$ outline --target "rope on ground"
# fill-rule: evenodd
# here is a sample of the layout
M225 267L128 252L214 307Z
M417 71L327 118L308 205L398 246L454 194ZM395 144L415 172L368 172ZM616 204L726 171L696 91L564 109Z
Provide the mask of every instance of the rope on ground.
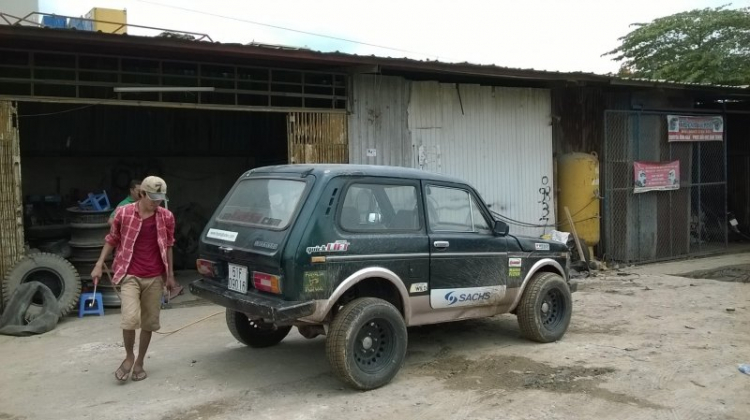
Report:
M154 331L154 333L166 336L168 336L194 325L204 321L215 316L222 314L225 311L219 311L190 323L182 326L174 330L170 331ZM110 270L108 266L104 263L103 265L105 273L106 273L109 279L111 284L113 285L113 289L120 299L122 301L122 297L119 291L117 286L112 281L112 275Z

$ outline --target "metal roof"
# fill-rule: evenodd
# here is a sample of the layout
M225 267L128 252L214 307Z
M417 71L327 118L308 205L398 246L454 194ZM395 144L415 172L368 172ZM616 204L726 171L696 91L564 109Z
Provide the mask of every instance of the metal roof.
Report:
M321 52L305 48L255 43L245 44L212 42L173 38L110 34L72 30L0 25L0 46L14 48L74 50L80 52L116 52L121 55L136 54L148 56L165 55L177 59L196 55L221 61L263 61L310 68L328 68L332 66L354 68L360 72L445 78L450 76L457 81L464 78L504 81L513 81L517 84L538 82L556 85L587 85L696 90L727 94L748 95L750 91L748 86L726 86L630 78L584 72L566 72L505 67L496 65L387 57L371 55L367 56L340 52Z

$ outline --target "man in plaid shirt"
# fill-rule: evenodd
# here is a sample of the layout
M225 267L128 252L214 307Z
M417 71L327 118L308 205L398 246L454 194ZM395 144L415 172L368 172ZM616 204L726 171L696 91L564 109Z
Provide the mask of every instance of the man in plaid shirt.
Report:
M132 372L132 381L140 381L147 377L143 365L153 331L157 331L160 327L159 318L162 293L165 286L170 291L177 286L174 278L173 265L173 253L175 220L171 212L159 205L166 199L167 184L162 178L150 176L141 181L140 198L137 202L120 207L116 211L109 234L105 237L105 244L99 259L91 275L96 284L101 278L104 262L113 250L117 249L113 267L113 283L121 287L123 337L126 357L114 374L119 381L126 381ZM135 331L141 327L138 358L134 356Z

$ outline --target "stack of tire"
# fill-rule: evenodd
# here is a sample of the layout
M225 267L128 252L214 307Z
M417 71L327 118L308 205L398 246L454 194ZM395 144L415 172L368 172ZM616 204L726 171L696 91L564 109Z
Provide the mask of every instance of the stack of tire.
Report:
M90 275L100 255L105 242L104 240L109 231L108 220L112 210L94 210L72 207L67 209L70 222L71 239L68 244L71 250L71 254L69 260L80 274L84 289L93 289L93 280ZM102 293L103 303L105 307L118 307L122 304L106 274L97 287L97 291ZM105 263L111 268L112 257Z
M24 257L14 265L3 280L2 289L4 302L4 306L8 304L17 288L24 283L39 282L48 287L57 300L61 318L76 310L82 287L82 283L77 271L67 260L56 254L33 252ZM39 315L43 312L43 303L40 294L36 295L25 314L27 319L32 319Z

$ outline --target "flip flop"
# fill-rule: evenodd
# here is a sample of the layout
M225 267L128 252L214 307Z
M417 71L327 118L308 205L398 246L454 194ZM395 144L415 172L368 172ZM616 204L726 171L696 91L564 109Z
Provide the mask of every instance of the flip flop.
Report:
M183 294L184 292L184 287L179 285L178 285L171 290L169 300L173 299L178 296Z
M141 381L147 378L147 374L145 370L143 370L141 371L136 373L134 370L131 379L133 381Z
M132 366L126 371L123 366L124 366L125 362L123 362L114 373L116 379L121 382L126 382L129 377L133 368Z

